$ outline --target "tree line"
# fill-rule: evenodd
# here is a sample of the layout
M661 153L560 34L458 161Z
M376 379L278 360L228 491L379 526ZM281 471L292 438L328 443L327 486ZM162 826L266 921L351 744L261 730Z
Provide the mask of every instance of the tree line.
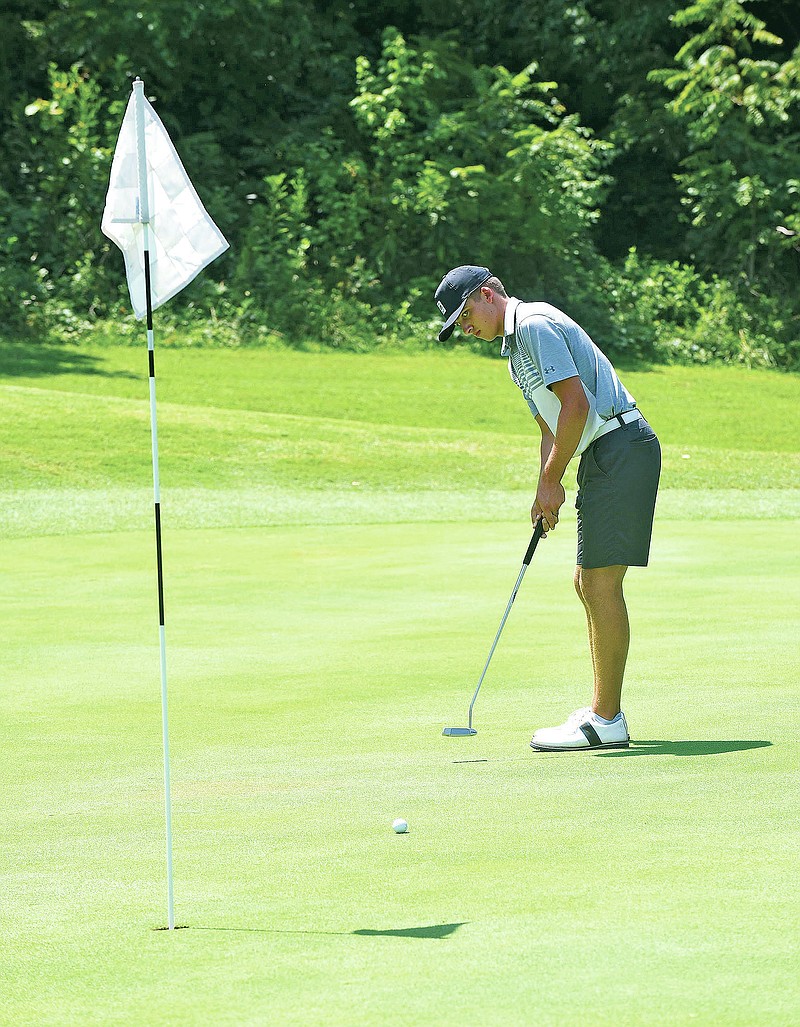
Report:
M133 77L140 76L205 204L232 247L170 306L168 316L201 343L233 345L282 338L287 344L369 349L382 343L423 344L435 331L432 291L446 269L461 262L490 265L515 295L548 300L572 313L617 359L730 361L795 369L800 365L800 8L777 0L643 0L634 6L625 0L452 0L447 5L363 0L13 0L5 3L0 38L0 304L4 333L70 336L133 332L120 254L99 229L113 150Z

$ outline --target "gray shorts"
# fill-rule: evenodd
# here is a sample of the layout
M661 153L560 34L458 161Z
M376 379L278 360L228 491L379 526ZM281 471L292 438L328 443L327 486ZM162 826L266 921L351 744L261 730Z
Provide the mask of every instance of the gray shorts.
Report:
M661 449L657 436L642 416L637 420L624 425L598 439L581 456L577 477L578 491L576 501L578 538L577 565L589 569L615 565L646 566L648 561L655 505L661 466Z

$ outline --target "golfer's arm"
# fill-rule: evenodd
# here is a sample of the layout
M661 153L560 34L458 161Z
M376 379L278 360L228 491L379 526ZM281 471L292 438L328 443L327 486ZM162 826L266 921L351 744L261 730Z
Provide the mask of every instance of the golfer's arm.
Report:
M576 376L555 383L552 387L561 404L555 438L541 419L537 417L543 432L542 443L542 466L540 479L552 483L560 483L569 462L577 450L586 422L589 411L589 404L580 379ZM549 448L545 455L545 449L549 437Z
M540 454L540 461L539 480L541 481L546 466L555 440L547 424L541 416L537 414L536 419L541 431Z

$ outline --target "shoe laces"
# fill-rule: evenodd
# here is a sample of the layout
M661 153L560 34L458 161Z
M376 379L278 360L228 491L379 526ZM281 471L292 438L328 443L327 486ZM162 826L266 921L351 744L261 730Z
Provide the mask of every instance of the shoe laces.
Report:
M584 707L571 714L567 721L565 726L569 727L573 727L592 716L592 711L591 707Z

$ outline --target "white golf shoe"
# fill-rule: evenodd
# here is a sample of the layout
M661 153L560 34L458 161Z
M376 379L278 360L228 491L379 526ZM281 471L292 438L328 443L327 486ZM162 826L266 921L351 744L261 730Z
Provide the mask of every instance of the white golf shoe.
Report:
M568 751L625 748L629 747L629 734L624 714L620 712L617 718L610 724L603 722L588 706L572 714L564 724L557 727L540 729L535 732L530 744L533 749L543 751Z

